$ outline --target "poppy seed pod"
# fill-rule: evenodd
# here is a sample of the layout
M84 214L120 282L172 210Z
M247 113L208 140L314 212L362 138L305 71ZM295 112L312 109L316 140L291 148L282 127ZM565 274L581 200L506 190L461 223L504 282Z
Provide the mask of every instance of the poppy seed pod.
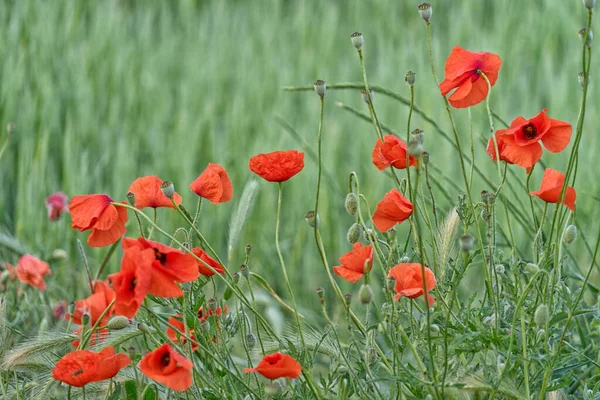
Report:
M535 311L534 316L534 321L537 326L541 328L541 327L545 327L549 319L550 315L549 309L547 305L545 304L540 304Z
M319 80L315 81L313 86L315 91L320 97L324 97L324 96L326 92L326 83L322 80Z
M135 200L136 202L135 194L132 192L128 192L126 196L128 203L133 207L135 207Z
M216 311L218 307L218 303L216 298L210 298L207 303L208 307L212 312L216 312Z
M248 333L245 338L247 347L251 350L255 347L257 340L256 336L252 333Z
M408 71L405 76L405 81L409 87L413 87L415 83L416 79L416 75L415 72L409 71Z
M245 252L246 256L249 256L251 252L252 248L253 247L249 244L246 244L245 248Z
M429 153L424 151L422 154L421 158L424 165L427 165L429 162L429 157L430 157Z
M127 317L123 316L116 316L112 318L111 318L107 324L107 328L110 330L120 330L125 328L130 325L130 321Z
M313 211L308 211L305 215L305 219L307 223L311 228L316 228L314 227L319 226L319 222L320 222L318 214L317 214Z
M423 143L418 139L412 138L409 142L407 148L407 152L412 156L417 158L421 156L422 156L424 150L423 149Z
M577 229L575 225L568 225L565 230L563 234L563 239L564 243L569 244L573 242L576 238L578 233Z
M367 104L371 104L370 103L374 97L374 90L371 88L369 88L369 93L368 95L366 89L362 88L364 89L361 89L361 93L363 101Z
M365 240L375 242L377 239L377 235L375 231L371 229L368 229L363 232L363 236Z
M411 140L409 141L413 141L414 140L421 144L424 144L424 131L423 131L419 129L416 129L411 132Z
M358 32L353 32L355 33L351 34L351 39L352 43L356 49L361 49L362 45L363 45L364 39L362 33Z
M81 318L82 326L87 327L90 320L90 314L86 312L82 314Z
M344 296L344 301L347 306L350 306L352 298L352 294L350 293L346 293Z
M239 283L240 279L240 274L237 272L232 275L234 285L237 285Z
M363 284L360 289L359 292L359 298L360 302L364 305L369 304L372 302L374 294L372 289L370 285L366 284Z
M356 194L355 194L351 192L347 194L345 201L345 208L348 213L352 216L356 214L358 207L358 202Z
M246 278L248 278L250 273L250 272L249 268L247 264L242 264L240 267L240 273Z
M596 3L596 0L582 0L583 5L589 10L592 10L594 7Z
M387 235L388 242L393 242L396 238L397 232L393 227L386 232L386 237Z
M359 223L354 223L349 229L347 233L347 241L351 244L357 243L359 241L361 233L362 233L362 227Z
M431 4L425 2L418 5L418 11L422 18L426 23L429 23L432 13L432 9Z
M374 363L378 360L378 354L375 348L371 347L372 348L369 348L367 356L367 363L370 365Z
M587 46L590 46L592 42L594 37L593 35L593 31L590 29L588 34L588 32L587 28L583 28L578 32L579 38L582 42L585 40L586 40L586 42L585 42ZM586 39L586 33L587 35L587 41Z
M173 183L169 181L164 181L161 185L161 190L164 195L170 199L172 199L175 193L175 191Z

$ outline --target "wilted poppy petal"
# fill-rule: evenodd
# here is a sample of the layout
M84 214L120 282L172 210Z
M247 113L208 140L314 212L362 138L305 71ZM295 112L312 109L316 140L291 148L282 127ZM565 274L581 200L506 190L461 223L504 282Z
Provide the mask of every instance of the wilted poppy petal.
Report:
M129 191L135 195L135 208L142 209L148 207L157 208L159 207L174 208L172 201L161 191L162 180L156 176L145 176L136 179L130 186ZM181 204L182 200L181 196L175 192L173 198L173 199L177 205Z

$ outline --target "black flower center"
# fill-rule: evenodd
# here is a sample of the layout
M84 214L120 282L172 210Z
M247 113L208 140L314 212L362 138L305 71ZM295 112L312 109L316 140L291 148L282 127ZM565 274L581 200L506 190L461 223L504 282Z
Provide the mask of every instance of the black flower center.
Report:
M159 261L161 263L164 267L167 259L167 255L163 253L156 249L154 249L155 255L155 259Z
M162 365L166 367L167 366L170 364L171 359L169 354L166 354L162 357L161 361Z
M537 130L536 126L530 123L529 123L522 128L522 132L526 139L533 139L537 137Z
M75 377L83 373L84 372L83 369L79 369L75 371L74 371L72 375L74 377Z

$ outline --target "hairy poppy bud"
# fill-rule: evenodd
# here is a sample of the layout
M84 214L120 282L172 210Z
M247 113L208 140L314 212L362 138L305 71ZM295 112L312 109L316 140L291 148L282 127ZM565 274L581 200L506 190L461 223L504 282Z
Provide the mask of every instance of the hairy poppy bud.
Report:
M240 274L237 272L232 275L234 285L237 285L239 283L240 279Z
M415 72L409 71L408 71L405 76L405 81L408 85L409 87L413 87L415 83L416 78L415 80L416 75Z
M430 330L431 332L436 334L440 332L440 328L439 325L435 324L431 324L430 326Z
M146 334L150 334L154 332L144 323L142 322L137 324L137 329Z
M416 129L411 132L411 139L410 141L414 140L419 143L422 144L424 144L424 131L423 131L420 129Z
M534 321L537 326L541 328L541 327L545 327L549 319L550 314L548 306L545 304L540 304L535 311L534 316Z
M210 324L208 320L209 319L204 319L200 321L200 326L203 331L208 332L210 331Z
M399 263L409 263L410 261L410 257L405 255L401 259L400 257Z
M351 34L351 39L352 43L356 49L361 49L362 45L363 45L364 39L362 33L358 32L355 32Z
M495 265L495 269L496 273L500 274L504 274L505 270L505 269L504 265L500 264L496 264L498 265Z
M325 97L324 96L326 92L326 83L322 80L318 80L314 82L314 89L317 94L321 97Z
M161 190L165 196L172 200L173 197L175 192L173 183L170 181L164 181L161 185Z
M359 241L361 233L362 233L362 227L359 223L354 223L349 229L347 233L347 241L351 244L357 243Z
M412 156L417 158L421 156L424 150L423 149L423 143L421 143L419 139L411 139L408 144L407 149L408 153Z
M212 312L216 312L216 311L218 307L218 303L216 298L211 298L207 301L208 307Z
M52 253L52 260L57 261L62 261L68 259L68 255L66 251L63 249L54 249Z
M370 103L374 97L374 90L371 88L369 88L369 93L368 95L366 89L362 88L364 89L361 89L361 93L363 101L367 104L371 104Z
M525 271L532 275L537 273L538 271L539 273L539 268L536 264L532 263L527 263L525 267Z
M372 348L369 348L367 355L367 363L370 365L374 363L378 360L378 354L375 348L371 347Z
M394 289L396 281L393 277L390 277L386 278L386 287L390 292L394 291Z
M345 201L345 208L348 213L349 214L353 216L356 214L358 207L358 200L356 194L355 194L351 192L347 194Z
M592 10L594 7L596 3L596 0L582 0L582 2L584 5L588 10Z
M429 158L430 156L428 152L423 152L421 158L424 165L427 165L429 162Z
M135 204L134 206L136 199L135 194L132 192L128 192L126 196L128 203L133 207L135 207Z
M107 324L107 328L110 330L120 330L125 328L129 325L130 321L127 317L123 316L116 316L112 318L111 318Z
M576 226L571 224L566 227L564 232L563 235L563 239L564 243L569 244L573 242L576 238L578 233Z
M7 125L7 135L10 136L16 132L16 124L13 122L9 122Z
M352 294L350 293L346 293L344 296L345 305L350 306L352 297Z
M250 350L254 348L256 344L257 340L256 336L252 333L248 333L245 338L246 344L247 346Z
M247 264L242 264L240 267L240 273L246 278L248 278L250 273L250 272L249 268Z
M363 232L363 236L365 240L374 242L377 240L377 236L376 232L371 229L368 229Z
M308 225L312 228L314 228L319 225L320 220L318 214L317 214L313 211L308 211L305 215L305 219Z
M364 305L369 304L372 302L374 294L372 289L370 285L366 284L363 284L360 289L359 292L359 298L360 302Z
M386 233L386 234L388 241L389 242L393 242L396 238L397 232L394 228L390 228Z
M588 46L590 46L593 40L593 32L590 28L589 33L588 32L587 28L583 28L577 33L579 34L579 38L582 42L585 40L586 40L585 44ZM587 35L587 41L586 38L586 33Z
M422 18L426 23L429 23L432 13L432 9L431 4L425 2L418 5L418 11Z

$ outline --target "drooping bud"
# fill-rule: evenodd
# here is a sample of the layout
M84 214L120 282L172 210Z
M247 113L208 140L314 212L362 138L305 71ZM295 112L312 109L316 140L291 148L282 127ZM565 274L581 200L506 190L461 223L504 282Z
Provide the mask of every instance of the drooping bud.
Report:
M390 277L386 278L386 288L391 292L393 291L396 283L396 281L393 277Z
M596 3L596 0L582 0L583 5L589 10L592 10L594 7Z
M237 285L239 283L240 279L240 273L237 272L232 275L234 285Z
M319 225L320 220L318 214L317 214L313 211L308 211L305 215L305 219L308 225L312 228L314 228Z
M408 144L407 149L408 153L412 156L417 158L421 157L424 150L423 145L419 140L411 139Z
M350 244L354 244L358 242L360 238L360 236L362 232L362 227L359 223L354 223L349 229L347 233L347 240Z
M364 40L362 33L358 32L355 32L351 34L351 39L352 43L356 49L361 49L363 44Z
M350 306L352 298L352 294L351 293L347 293L344 295L344 299L346 306Z
M356 214L358 207L358 200L356 194L355 194L351 192L347 194L345 201L345 208L348 213L349 214L353 216Z
M363 284L360 289L359 292L359 298L360 302L364 305L369 304L372 302L374 294L372 289L370 285L366 284Z
M256 336L252 333L248 333L245 338L246 344L248 348L248 349L252 350L255 346L257 342L257 340Z
M250 273L250 272L249 268L247 264L242 264L240 267L240 273L246 278L248 278Z
M110 330L120 330L125 328L130 325L130 321L127 317L123 316L113 316L115 317L111 318L107 324L107 328Z
M539 273L539 268L536 264L532 263L527 263L525 267L525 271L532 275L537 273L538 271Z
M67 259L68 259L68 253L63 249L54 249L52 253L52 260L57 261L63 261Z
M578 31L579 38L582 42L585 41L586 46L591 46L594 36L593 37L593 32L590 28L589 33L588 32L587 28L582 28L582 29ZM587 41L586 38L586 34L587 36Z
M569 244L573 242L577 237L578 232L576 226L571 224L566 227L564 232L563 235L563 239L564 243Z
M534 316L534 321L537 326L541 328L546 326L550 316L549 307L545 304L540 304L535 311Z
M361 93L363 101L367 104L370 104L370 101L372 101L374 97L374 90L371 88L369 88L369 93L368 95L366 89L362 88L364 89L361 89ZM370 100L369 98L370 96Z
M316 80L313 85L315 91L320 97L324 97L326 92L326 83L322 80Z
M218 302L216 298L210 298L207 302L208 307L212 312L216 312L216 311L218 307Z
M432 15L432 9L431 4L425 2L418 5L418 11L422 18L426 23L429 23Z
M324 288L322 287L320 287L316 289L316 291L320 300L320 303L323 304L325 300L324 297Z
M126 196L128 202L133 208L136 200L135 195L133 192L132 192L128 192Z
M422 154L421 159L424 165L427 165L429 163L429 159L430 157L429 153L424 151Z
M173 183L170 181L164 181L161 185L161 189L164 195L170 199L174 198L173 197L175 192Z
M414 140L419 143L422 144L424 144L424 131L423 131L420 129L416 129L411 132L411 141Z
M408 71L405 76L405 81L409 87L413 87L415 83L416 79L416 75L415 72L409 71Z

